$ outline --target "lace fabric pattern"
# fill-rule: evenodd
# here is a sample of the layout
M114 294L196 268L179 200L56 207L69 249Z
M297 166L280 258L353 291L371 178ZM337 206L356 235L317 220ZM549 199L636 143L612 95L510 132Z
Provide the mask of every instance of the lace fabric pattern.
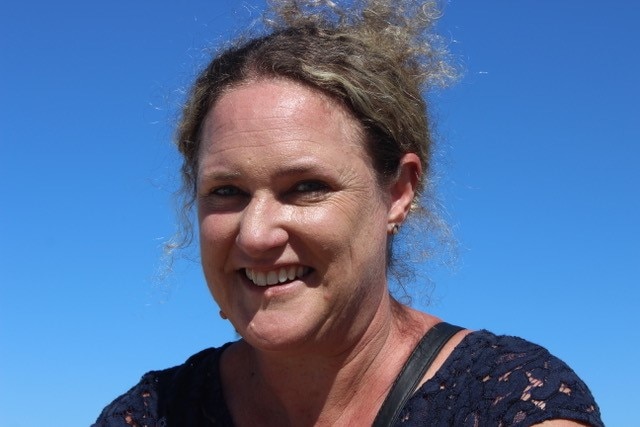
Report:
M140 382L127 392L116 399L103 410L95 424L91 427L167 427L164 417L159 419L158 414L158 380L153 371L143 376Z
M452 426L528 426L552 419L566 419L578 421L597 427L602 426L599 409L588 388L566 364L541 347L516 337L497 336L487 331L477 331L467 335L455 349L433 378L423 384L407 403L401 413L397 427ZM232 421L225 403L219 378L219 358L225 347L205 350L193 356L182 366L146 374L138 384L105 408L93 427L163 427L180 425L199 426L231 426Z
M479 331L469 335L459 344L439 371L416 392L403 408L398 425L405 427L424 426L528 426L552 419L568 419L582 422L595 426L603 426L598 408L587 386L564 362L553 356L544 348L519 338L507 336L497 336L487 331Z

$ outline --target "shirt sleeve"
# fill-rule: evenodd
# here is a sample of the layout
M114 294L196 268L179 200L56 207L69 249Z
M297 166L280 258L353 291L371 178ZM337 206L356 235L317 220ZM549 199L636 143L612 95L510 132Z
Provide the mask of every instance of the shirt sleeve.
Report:
M129 391L118 397L111 403L105 407L92 427L165 427L166 424L163 419L158 417L158 387L159 377L156 372L151 372L144 375L138 384L132 387Z

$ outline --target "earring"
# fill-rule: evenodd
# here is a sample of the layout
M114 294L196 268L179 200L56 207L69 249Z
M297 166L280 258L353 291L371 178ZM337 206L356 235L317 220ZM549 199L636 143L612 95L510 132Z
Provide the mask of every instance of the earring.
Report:
M394 235L398 234L400 226L396 223L394 223L391 227L389 231L388 232L389 234Z
M225 320L229 318L227 316L221 309L219 312L220 317Z

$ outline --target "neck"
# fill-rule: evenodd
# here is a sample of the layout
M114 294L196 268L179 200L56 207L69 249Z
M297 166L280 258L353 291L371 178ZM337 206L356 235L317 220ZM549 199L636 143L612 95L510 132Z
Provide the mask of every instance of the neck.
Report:
M238 397L240 405L235 407L236 399L227 402L237 425L252 425L258 419L263 426L267 419L275 425L354 425L371 424L395 378L414 346L428 326L429 319L388 297L374 317L360 333L352 333L338 346L324 346L302 352L266 352L256 349L241 341L231 348L226 361L237 368L229 371L232 376L222 382L225 388L230 387L233 392L226 395ZM246 408L251 408L250 415Z

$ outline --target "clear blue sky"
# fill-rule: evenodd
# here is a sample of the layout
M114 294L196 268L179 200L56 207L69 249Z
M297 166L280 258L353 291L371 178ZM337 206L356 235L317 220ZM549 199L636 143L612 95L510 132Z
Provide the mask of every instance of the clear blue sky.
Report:
M6 3L0 15L0 192L0 426L83 426L93 421L103 406L134 384L145 371L176 365L198 350L234 339L234 332L221 320L205 286L197 262L182 260L175 265L174 273L163 278L162 244L175 230L171 193L176 186L178 160L170 142L184 89L208 56L204 48L226 38L258 13L250 3L223 1L119 1L107 2L26 0ZM432 96L432 108L438 124L440 195L460 244L458 261L451 270L430 262L418 266L418 282L435 281L430 307L420 291L414 291L416 305L459 325L518 335L544 345L567 362L588 382L609 425L632 425L640 381L637 319L640 300L640 167L640 111L639 6L630 0L607 4L600 1L449 1L440 27L464 73L457 86Z

